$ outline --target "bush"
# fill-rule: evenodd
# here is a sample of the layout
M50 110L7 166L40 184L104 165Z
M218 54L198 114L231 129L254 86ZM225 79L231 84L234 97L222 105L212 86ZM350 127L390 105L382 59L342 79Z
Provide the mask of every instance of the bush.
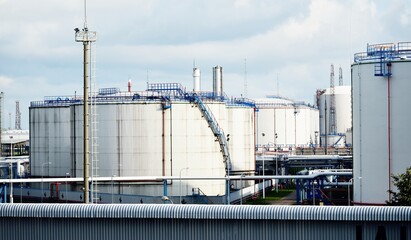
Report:
M388 191L392 196L391 200L386 202L388 205L397 206L411 206L411 167L408 167L405 173L400 174L391 176L393 180L393 184L397 187L398 191L399 192L395 192L391 190Z

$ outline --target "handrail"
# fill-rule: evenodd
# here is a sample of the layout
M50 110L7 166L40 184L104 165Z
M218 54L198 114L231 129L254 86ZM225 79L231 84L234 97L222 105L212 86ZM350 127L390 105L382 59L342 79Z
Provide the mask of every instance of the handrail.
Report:
M231 168L231 161L228 147L228 143L225 135L223 130L219 125L216 119L212 113L208 108L196 94L193 94L192 97L194 101L198 106L199 110L201 111L212 131L214 135L217 139L219 142L220 148L223 155L224 162L226 165L226 171L230 172L229 171Z
M354 54L354 62L356 63L365 61L370 62L377 62L381 60L381 56L388 60L395 60L407 58L411 58L411 42L400 42L396 44L394 43L387 43L375 44L367 45L367 52L362 52Z

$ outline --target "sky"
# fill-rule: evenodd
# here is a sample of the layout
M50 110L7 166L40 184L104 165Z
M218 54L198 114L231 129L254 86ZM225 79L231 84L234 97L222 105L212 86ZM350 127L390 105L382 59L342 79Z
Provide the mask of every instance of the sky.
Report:
M366 51L367 44L404 42L411 41L411 0L291 0L285 1L267 0L138 0L102 1L87 0L87 22L89 30L97 32L97 42L91 47L96 61L96 81L99 88L117 87L126 92L128 79L132 80L134 91L146 90L146 82L177 82L192 90L192 69L194 64L201 69L201 90L212 91L212 67L219 65L224 69L224 90L228 96L256 98L262 98L268 95L278 95L313 104L316 89L328 88L330 81L330 65L334 63L336 84L338 81L338 67L343 68L344 85L350 85L350 68L354 53ZM83 45L74 40L74 28L82 28L84 23L84 0L79 0L0 0L0 91L4 92L3 128L14 128L15 102L20 101L21 123L23 129L29 129L29 102L43 100L45 96L64 96L82 93L83 75Z

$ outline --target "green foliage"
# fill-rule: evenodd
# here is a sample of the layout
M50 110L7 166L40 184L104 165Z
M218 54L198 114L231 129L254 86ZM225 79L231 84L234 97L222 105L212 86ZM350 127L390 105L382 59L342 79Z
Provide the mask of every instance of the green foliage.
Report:
M280 189L277 194L277 192L273 189L270 191L266 191L266 198L264 199L262 198L262 194L258 195L256 198L248 199L248 200L244 202L244 204L253 205L266 205L271 204L267 201L276 201L280 200L284 197L285 197L294 191L296 190L292 189Z
M387 201L388 206L389 205L398 206L411 206L411 167L408 167L405 173L394 175L392 177L394 184L397 188L399 192L389 191L389 193L393 195L391 201Z

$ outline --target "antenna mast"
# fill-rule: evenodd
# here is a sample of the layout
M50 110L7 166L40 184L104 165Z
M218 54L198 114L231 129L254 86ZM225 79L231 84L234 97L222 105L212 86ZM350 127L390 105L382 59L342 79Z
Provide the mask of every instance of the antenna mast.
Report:
M88 55L89 53L90 43L96 41L96 37L97 35L95 31L88 31L87 25L86 0L84 2L85 19L84 20L84 27L81 31L77 27L75 30L75 42L83 42L83 60L84 58L83 71L84 72L83 79L84 83L83 88L83 96L84 94L83 101L84 105L83 106L84 111L83 116L83 161L84 195L84 203L89 204L89 136L88 127L89 123L88 119L89 115L88 110L88 90L89 70L88 72L89 64L89 60Z
M336 134L336 123L335 100L335 89L334 72L334 68L333 64L331 64L330 83L330 109L329 107L330 111L330 134Z

